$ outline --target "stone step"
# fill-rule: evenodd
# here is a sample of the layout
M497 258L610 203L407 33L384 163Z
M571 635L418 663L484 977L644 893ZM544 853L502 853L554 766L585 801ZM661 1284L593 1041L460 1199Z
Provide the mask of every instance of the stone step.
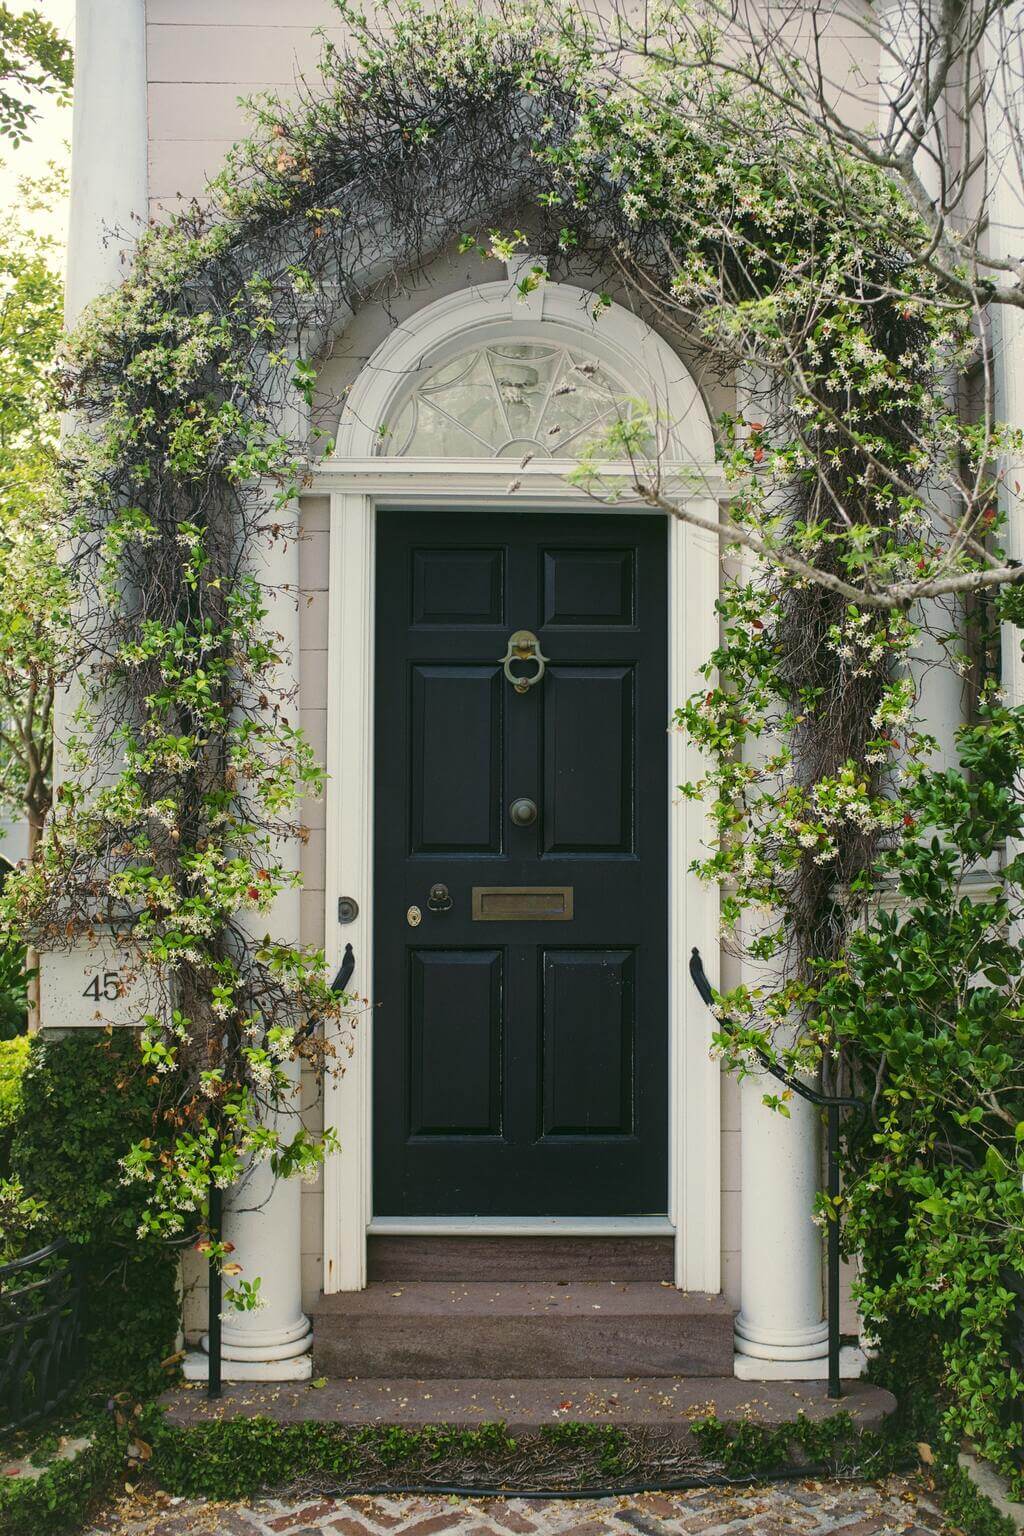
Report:
M731 1374L733 1361L733 1311L720 1296L680 1292L658 1281L498 1284L417 1282L371 1283L364 1291L323 1296L314 1311L314 1374L329 1377L449 1379L723 1376Z
M172 1388L161 1397L170 1423L187 1426L211 1420L261 1416L283 1424L315 1422L355 1426L389 1423L413 1430L440 1423L465 1428L501 1421L513 1436L526 1435L558 1422L597 1423L654 1431L674 1439L685 1439L693 1419L713 1415L727 1422L754 1422L769 1426L792 1422L799 1412L816 1423L840 1412L849 1414L860 1429L876 1429L896 1407L894 1396L882 1388L858 1381L846 1384L841 1400L828 1399L824 1382L746 1383L729 1376L722 1378L630 1378L471 1380L329 1380L319 1385L289 1383L228 1385L220 1399L212 1402L197 1388Z
M420 1281L540 1282L579 1281L671 1281L674 1273L674 1240L671 1236L611 1237L505 1236L446 1236L371 1234L368 1240L368 1274L371 1282Z

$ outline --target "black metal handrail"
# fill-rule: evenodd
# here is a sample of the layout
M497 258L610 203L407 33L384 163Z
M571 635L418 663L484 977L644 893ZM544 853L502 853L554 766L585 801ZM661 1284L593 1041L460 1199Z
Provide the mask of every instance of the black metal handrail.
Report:
M82 1284L76 1249L63 1237L42 1248L0 1266L0 1429L8 1431L24 1427L54 1410L74 1389L80 1377L82 1321Z
M778 1066L764 1050L756 1049L755 1054L765 1070L803 1099L827 1111L827 1175L830 1212L827 1233L828 1394L831 1399L842 1397L840 1373L840 1228L839 1217L840 1177L839 1152L840 1113L844 1108L864 1112L867 1106L861 1099L849 1096L824 1094ZM690 975L702 999L710 1009L714 1004L714 993L705 971L699 950L693 947L689 964Z

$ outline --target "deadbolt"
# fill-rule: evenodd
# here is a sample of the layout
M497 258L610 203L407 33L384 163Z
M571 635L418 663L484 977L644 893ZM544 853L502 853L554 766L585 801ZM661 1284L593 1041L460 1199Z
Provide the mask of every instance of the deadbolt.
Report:
M525 827L533 824L537 818L537 805L530 799L525 797L514 800L509 807L509 816L515 826Z

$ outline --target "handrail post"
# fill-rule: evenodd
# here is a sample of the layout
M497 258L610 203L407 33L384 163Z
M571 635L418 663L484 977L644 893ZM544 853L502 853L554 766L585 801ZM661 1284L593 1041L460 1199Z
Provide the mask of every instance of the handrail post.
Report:
M221 1330L222 1294L222 1256L217 1252L222 1238L223 1214L223 1193L216 1181L216 1165L219 1160L219 1153L211 1168L208 1196L208 1222L211 1247L208 1268L208 1386L207 1395L209 1400L219 1399L222 1394Z
M828 1122L828 1195L829 1199L827 1245L828 1392L829 1399L839 1399L842 1395L840 1376L840 1237L839 1214L840 1179L839 1150L839 1104L829 1103L827 1112Z

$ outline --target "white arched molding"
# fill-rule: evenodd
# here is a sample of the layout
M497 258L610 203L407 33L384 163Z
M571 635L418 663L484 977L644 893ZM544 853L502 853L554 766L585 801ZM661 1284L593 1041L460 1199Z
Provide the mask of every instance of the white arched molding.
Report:
M568 284L546 283L541 287L542 303L524 304L511 284L495 282L437 300L395 329L364 367L349 393L338 428L334 461L376 457L381 451L383 430L394 418L401 403L429 373L466 352L497 342L559 343L602 364L634 394L646 400L657 414L672 468L692 479L692 490L714 495L719 481L714 465L714 444L710 418L692 375L669 345L643 321L617 304L595 310L595 296Z
M366 1284L366 1235L373 1221L371 1135L373 953L373 662L375 511L380 506L497 511L600 511L601 504L566 482L572 461L547 459L522 466L510 459L384 457L382 434L405 398L429 371L476 347L503 342L555 343L598 362L634 396L649 401L658 413L663 443L660 475L676 501L687 501L702 518L714 519L723 486L715 467L711 420L692 376L668 344L637 317L616 305L595 311L595 296L568 285L546 283L523 304L512 283L495 282L442 298L401 323L367 362L348 395L332 455L318 466L314 490L331 494L328 691L326 934L328 968L336 966L347 942L358 960L352 986L372 1002L355 1023L353 1052L325 1089L325 1116L338 1132L343 1150L324 1169L324 1292L359 1289ZM714 982L718 968L718 896L688 872L707 835L703 809L675 793L676 786L701 775L702 763L681 734L669 732L670 834L670 951L669 1008L670 1133L669 1211L625 1219L479 1221L476 1232L675 1233L677 1286L716 1293L720 1287L720 1079L710 1051L712 1021L692 986L687 969L690 950L699 947ZM673 518L669 529L669 693L665 715L703 683L698 670L717 642L718 549L716 536ZM614 510L646 509L629 491L629 465L621 465L624 491ZM340 926L337 902L344 895L359 904L356 920ZM465 1223L434 1220L423 1223L423 1231L466 1231Z

